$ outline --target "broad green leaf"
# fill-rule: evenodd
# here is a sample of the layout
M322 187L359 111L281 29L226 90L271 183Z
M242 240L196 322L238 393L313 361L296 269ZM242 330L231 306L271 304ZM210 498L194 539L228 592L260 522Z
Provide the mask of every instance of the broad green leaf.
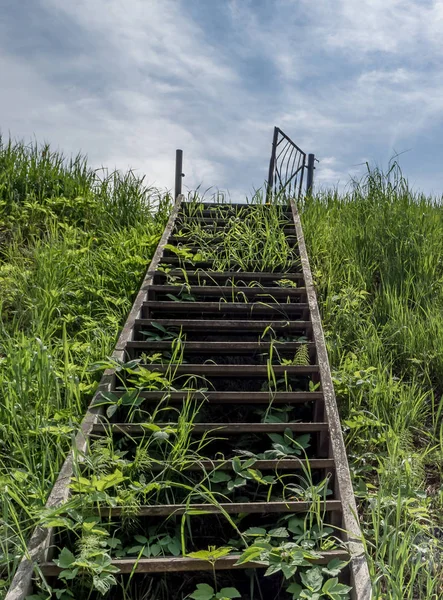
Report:
M65 580L70 580L74 579L77 575L79 570L78 568L73 568L75 569L69 569L63 570L59 573L58 577Z
M305 448L309 447L311 438L310 434L303 434L305 435L298 436L296 439L296 441L297 445L303 447L301 448Z
M110 419L111 419L113 415L114 415L118 408L118 404L116 403L109 405L107 409L106 410L106 414L109 420Z
M167 547L170 553L174 556L179 556L181 552L181 545L180 541L176 538L172 538L172 540L168 543Z
M232 465L233 469L236 474L241 475L243 470L240 459L238 457L234 457L232 460Z
M103 595L107 594L112 586L116 585L116 580L114 576L108 573L102 573L99 575L93 575L93 586Z
M340 600L339 596L346 596L350 592L352 588L343 584L339 583L338 578L333 578L326 581L322 588L322 592L329 595L334 600Z
M146 544L148 543L148 539L144 536L140 535L134 535L134 539L141 544Z
M287 529L291 532L297 534L303 534L304 532L304 519L298 517L294 517L290 519L289 520L287 524Z
M265 483L261 471L260 471L256 469L248 468L247 473L250 477L259 483Z
M100 478L100 479L93 477L93 481L97 490L99 491L103 491L120 483L128 479L123 475L121 470L117 469L113 473Z
M261 547L251 546L245 550L239 558L235 565L240 565L248 562L252 562L258 560L263 551Z
M197 590L192 593L189 597L194 600L212 600L214 596L214 589L208 584L203 583L201 584L197 584Z
M300 597L300 595L303 590L302 586L297 583L293 583L288 586L287 591L293 595L293 600L298 600Z
M292 552L291 555L291 563L292 565L303 566L307 564L309 564L305 559L305 553L302 551L298 551L296 552Z
M270 565L266 571L265 572L264 576L269 576L274 574L280 571L281 569L281 564L279 563L275 563L271 565Z
M127 549L126 552L129 554L139 554L142 550L144 547L145 546L137 545Z
M230 587L228 588L223 588L216 594L216 598L218 599L225 598L231 599L236 598L241 598L241 594L239 593L237 589Z
M292 565L285 564L287 563L282 563L281 565L281 569L286 579L290 579L295 573L297 570L297 565L291 564Z
M349 561L343 561L337 558L335 558L328 563L326 567L323 567L322 571L327 574L333 577L334 577L338 576L343 569L347 566L348 562Z
M231 547L222 547L218 548L210 546L208 550L203 550L196 552L189 553L187 556L203 560L206 560L210 562L214 562L218 559L228 555L231 550Z
M255 464L255 463L257 459L255 457L247 460L242 464L242 468L243 470L248 469Z
M162 546L164 546L168 545L171 541L171 536L167 535L164 536L158 539L158 543Z
M232 478L231 477L227 472L217 470L211 474L210 478L212 483L220 483L228 481Z
M71 520L60 517L59 518L55 518L49 521L45 522L43 526L46 528L57 527L69 527L68 523L69 524L72 524Z
M249 527L244 533L244 535L249 536L265 536L266 534L266 529L258 527Z
M227 486L228 490L231 491L235 488L244 486L246 483L246 479L245 479L241 477L238 477L234 480L228 481Z
M91 483L87 478L83 477L72 477L71 482L69 486L73 491L81 493L82 492L86 492L91 489Z
M70 567L76 560L76 559L74 555L68 548L64 547L61 552L58 558L54 561L57 566L63 569L66 569Z
M321 589L323 581L323 577L322 572L320 567L314 567L305 572L301 572L301 578L302 582L310 591L317 592Z
M278 527L280 528L273 529L269 531L269 535L272 537L281 538L285 538L289 537L288 530L284 527Z
M161 431L161 428L157 425L153 423L142 423L141 425L143 428L153 432Z

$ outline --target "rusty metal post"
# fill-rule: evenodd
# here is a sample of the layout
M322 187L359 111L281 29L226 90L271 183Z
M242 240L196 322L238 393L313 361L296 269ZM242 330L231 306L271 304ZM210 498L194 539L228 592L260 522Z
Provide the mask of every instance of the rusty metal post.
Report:
M184 177L184 173L182 172L183 166L183 152L181 149L177 149L176 152L175 178L175 194L174 198L176 199L182 192L182 178Z
M276 157L276 151L278 135L278 128L274 126L274 132L273 137L271 157L269 167L268 179L267 184L267 201L270 201L270 199L272 192L274 180L275 161Z
M307 195L311 195L313 190L314 174L315 165L314 167L315 159L315 155L311 153L312 154L308 154L307 175L306 193Z

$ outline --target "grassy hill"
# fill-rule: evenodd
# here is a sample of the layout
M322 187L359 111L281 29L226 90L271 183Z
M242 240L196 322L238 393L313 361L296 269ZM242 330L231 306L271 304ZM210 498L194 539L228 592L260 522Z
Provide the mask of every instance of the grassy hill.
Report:
M111 354L120 327L124 321L140 284L141 278L160 238L169 210L170 198L147 186L142 179L130 172L125 174L92 171L82 155L70 161L48 147L0 140L0 584L0 596L7 586L37 516L44 504L81 418L97 384L98 375L88 371L91 364Z
M441 598L443 594L441 563L443 546L442 509L443 440L442 405L443 377L443 207L440 203L411 192L395 165L389 175L374 171L344 197L331 192L306 200L303 205L302 218L321 307L336 391L340 406L354 483L364 527L377 598L426 600Z
M375 170L343 196L333 192L320 194L301 202L302 219L321 307L328 348L377 600L436 600L443 596L441 569L443 546L442 504L443 434L441 397L443 386L443 210L441 205L409 190L397 167L387 177ZM149 187L131 172L124 174L92 171L82 156L68 161L48 147L0 141L0 581L0 595L6 590L26 540L42 508L98 379L90 365L109 355L164 226L170 206L170 198Z

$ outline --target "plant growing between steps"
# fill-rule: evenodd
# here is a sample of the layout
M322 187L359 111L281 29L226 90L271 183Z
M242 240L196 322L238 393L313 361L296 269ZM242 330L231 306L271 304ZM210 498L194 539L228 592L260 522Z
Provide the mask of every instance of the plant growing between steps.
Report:
M292 279L280 279L287 292L263 295L260 280L250 282L257 292L247 291L239 271L238 283L217 297L211 289L204 299L216 302L223 311L228 300L245 304L254 319L257 306L267 315L273 303L278 305L265 332L272 339L265 375L253 382L213 377L208 367L202 376L187 375L185 364L193 364L186 347L188 337L199 340L196 332L184 333L158 316L135 332L135 341L145 341L145 346L133 345L126 361L103 361L96 367L114 369L115 387L97 399L96 407L103 406L106 414L98 441L91 438L87 452L76 457L75 474L71 481L71 508L82 514L94 514L94 527L105 532L96 540L83 537L82 545L99 551L96 565L93 555L81 556L75 537L62 516L67 507L60 507L55 541L59 549L58 560L68 565L60 580L68 581L77 594L84 594L84 579L98 594L112 594L119 579L106 568L115 566L118 557L137 562L173 557L209 560L213 569L213 585L204 582L192 586L184 574L185 597L234 598L244 593L242 586L218 584L217 560L243 560L245 553L260 550L259 563L273 569L272 576L295 598L328 598L328 592L346 598L347 590L324 569L311 565L322 553L344 548L339 535L326 525L326 499L330 494L328 478L310 468L311 435L294 433L290 427L252 437L249 448L213 428L205 430L215 413L213 397L244 385L245 391L268 392L269 402L263 413L262 424L297 421L307 413L307 407L294 405L287 410L274 406L275 394L316 391L318 384L295 369L281 369L281 366L310 366L309 347L303 331L291 339L302 342L290 357L280 345L280 332L273 332L272 319L291 322L292 299L297 298ZM280 271L301 266L297 249L282 228L291 226L280 207L257 207L250 213L235 215L220 240L220 231L209 232L188 222L183 246L166 245L169 263L182 266L172 274L166 261L161 268L175 288L159 297L192 304L198 299L191 287L185 269L204 261L216 270ZM233 502L244 506L269 502L303 502L304 513L296 522L283 520L278 514L230 513ZM234 426L245 407L230 403L223 408L231 413ZM260 578L255 573L250 580L251 590L256 589L262 598ZM166 351L157 351L150 343L170 342ZM281 461L294 463L293 473L280 466ZM117 424L136 426L118 431ZM235 364L235 356L227 355L228 364ZM173 505L180 505L178 516L173 515ZM270 461L258 470L256 462ZM217 355L211 355L212 364L217 364ZM186 215L179 215L181 224L186 222ZM98 596L90 591L91 600Z

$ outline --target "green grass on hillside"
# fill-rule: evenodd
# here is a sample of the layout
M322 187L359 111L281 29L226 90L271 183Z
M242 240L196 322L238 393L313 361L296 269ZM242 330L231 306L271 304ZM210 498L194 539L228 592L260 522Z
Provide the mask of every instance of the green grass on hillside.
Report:
M120 327L124 321L147 265L158 243L170 207L169 198L146 186L143 179L132 174L93 172L81 156L69 162L48 147L0 140L0 581L0 598L5 590L38 514L44 504L97 382L97 374L89 372L90 364L111 354Z
M374 585L375 600L437 600L443 596L441 565L443 554L443 422L443 209L438 203L411 192L395 167L387 177L374 170L348 194L324 193L301 202L302 220L321 307L328 348ZM144 271L162 232L168 210L168 198L160 196L132 174L101 177L89 169L81 156L68 163L50 148L0 142L0 537L0 597L4 593L24 545L46 499L87 404L95 389L97 374L89 370L92 364L109 355ZM242 255L251 250L241 244Z
M302 205L302 219L322 312L335 385L342 415L350 462L364 526L377 600L436 600L443 597L442 559L443 555L443 425L442 421L443 361L443 209L441 204L411 192L397 168L393 168L388 178L375 170L346 196L329 193L307 199Z

